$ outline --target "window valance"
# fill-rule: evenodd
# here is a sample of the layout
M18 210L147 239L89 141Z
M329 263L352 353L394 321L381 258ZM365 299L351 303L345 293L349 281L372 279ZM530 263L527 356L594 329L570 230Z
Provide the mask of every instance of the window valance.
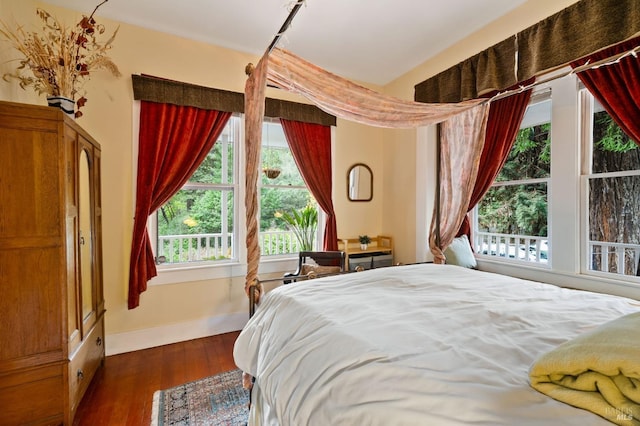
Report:
M457 102L478 97L493 90L503 90L516 83L531 78L607 47L631 38L640 33L640 3L636 0L582 0L470 58L416 85L413 98L419 102Z
M239 113L244 113L244 93L240 93L191 84L147 75L137 75L133 74L132 79L134 99L162 103L166 103L184 106L191 106L203 109ZM300 103L270 98L265 99L265 116L309 123L332 126L336 126L336 117L323 111L314 105Z

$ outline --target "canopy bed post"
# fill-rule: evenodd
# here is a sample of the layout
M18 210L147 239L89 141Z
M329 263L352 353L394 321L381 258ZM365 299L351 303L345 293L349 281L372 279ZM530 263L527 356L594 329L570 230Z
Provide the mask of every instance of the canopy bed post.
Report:
M258 216L259 207L257 193L260 161L262 126L262 117L264 117L265 103L265 86L267 59L266 54L247 80L245 88L245 111L246 115L245 126L245 156L246 160L245 171L245 191L246 225L247 271L245 285L245 292L249 298L251 293L257 290L257 294L253 294L256 304L262 292L261 286L252 289L251 286L257 281L260 256Z

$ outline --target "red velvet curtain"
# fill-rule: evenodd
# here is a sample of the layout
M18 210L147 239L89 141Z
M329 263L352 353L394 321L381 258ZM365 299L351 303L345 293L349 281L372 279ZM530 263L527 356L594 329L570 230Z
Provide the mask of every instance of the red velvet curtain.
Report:
M628 135L640 146L640 60L632 55L623 58L614 64L606 65L580 72L578 76L587 88L602 105L612 118L623 130ZM640 45L640 37L638 37L605 49L594 54L571 63L573 69L588 62L593 63L631 50Z
M531 96L531 89L491 102L490 107L485 142L481 156L477 178L467 211L471 211L478 203L490 188L503 166L514 143ZM457 236L465 234L471 239L471 229L468 214L459 229ZM531 79L519 84L525 87L535 80ZM495 92L486 96L490 97L496 94ZM515 86L510 89L518 88Z
M152 248L146 226L148 217L165 203L184 185L199 166L213 146L232 113L169 104L141 101L136 203L131 253L128 301L128 308L133 309L139 305L140 294L147 289L147 281L157 275Z
M335 214L332 199L332 175L331 152L331 130L330 126L280 119L287 140L296 163L307 186L326 215L326 220L323 246L323 250L337 250L337 228Z

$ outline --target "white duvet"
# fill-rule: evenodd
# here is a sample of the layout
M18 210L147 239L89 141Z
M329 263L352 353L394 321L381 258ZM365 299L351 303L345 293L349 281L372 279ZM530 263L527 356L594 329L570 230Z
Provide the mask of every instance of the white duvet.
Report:
M471 424L494 425L594 425L610 423L594 414L559 402L531 389L528 377L529 368L537 357L581 333L622 315L640 310L640 303L629 299L561 288L453 266L426 264L393 267L307 281L280 287L268 293L235 343L234 356L238 367L256 377L250 424L275 425L452 425Z

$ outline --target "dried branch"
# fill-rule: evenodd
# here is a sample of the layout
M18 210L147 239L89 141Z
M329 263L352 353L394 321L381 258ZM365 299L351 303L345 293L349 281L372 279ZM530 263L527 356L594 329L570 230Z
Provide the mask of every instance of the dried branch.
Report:
M42 23L42 32L27 32L21 25L12 31L7 24L0 20L0 35L8 41L23 57L17 60L19 64L14 73L6 73L3 77L4 81L17 80L21 88L32 87L38 94L50 96L61 96L76 100L76 117L83 115L79 110L86 102L84 85L94 71L102 69L117 77L121 76L119 69L107 54L111 47L119 28L105 42L98 39L105 31L104 26L96 23L93 17L98 8L109 0L102 0L88 17L84 15L75 26L68 28L43 9L35 10Z

